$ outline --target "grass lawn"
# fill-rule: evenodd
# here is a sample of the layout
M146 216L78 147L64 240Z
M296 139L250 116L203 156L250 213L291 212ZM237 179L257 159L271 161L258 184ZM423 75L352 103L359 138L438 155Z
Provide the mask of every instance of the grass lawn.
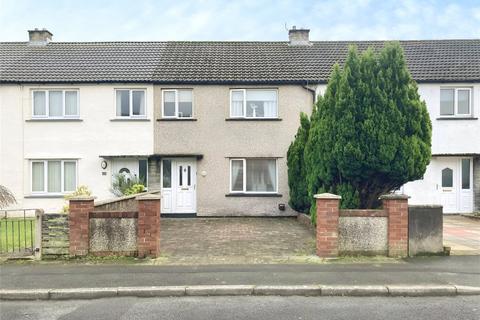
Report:
M34 247L35 235L35 219L29 218L25 219L21 218L9 218L7 219L0 219L0 253L15 252L22 251L26 248L30 248Z

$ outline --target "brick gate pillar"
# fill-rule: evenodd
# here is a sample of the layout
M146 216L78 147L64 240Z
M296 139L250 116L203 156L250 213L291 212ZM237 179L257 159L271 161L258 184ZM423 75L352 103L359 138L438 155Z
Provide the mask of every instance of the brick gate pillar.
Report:
M150 194L146 195L143 195L136 197L138 204L138 232L137 236L138 256L143 258L147 256L158 257L160 253L160 202L161 196L159 195Z
M400 194L388 194L380 197L383 204L383 208L388 212L388 255L392 257L406 257L408 254L408 200L409 196Z
M69 255L80 256L87 255L89 250L89 213L94 210L94 201L95 197L87 196L79 196L69 200Z
M338 235L339 213L339 208L341 196L327 193L314 195L316 202L316 239L317 255L320 257L334 257L338 256Z

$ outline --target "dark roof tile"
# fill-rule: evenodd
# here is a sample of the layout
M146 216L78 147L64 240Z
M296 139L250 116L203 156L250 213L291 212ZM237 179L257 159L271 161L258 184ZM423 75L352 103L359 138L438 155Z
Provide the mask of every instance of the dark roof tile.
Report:
M291 46L286 42L104 42L70 43L52 42L45 46L32 46L25 42L0 43L0 82L34 83L53 82L140 82L173 83L325 83L335 62L343 63L347 53L349 45L354 44L361 50L371 47L380 48L385 44L381 41L332 41L330 42L312 42L312 46ZM408 65L414 79L420 82L480 81L480 39L470 40L434 40L400 41L405 53Z

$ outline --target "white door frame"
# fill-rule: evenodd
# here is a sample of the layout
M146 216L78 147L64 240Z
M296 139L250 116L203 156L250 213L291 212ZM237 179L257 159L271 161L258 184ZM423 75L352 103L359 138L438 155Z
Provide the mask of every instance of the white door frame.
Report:
M196 201L197 203L196 194L196 175L197 171L196 168L197 158L174 158L161 158L161 170L160 179L162 198L162 213L187 214L196 213ZM177 204L181 197L179 187L178 175L179 165L191 164L190 188L186 185L180 189L189 188L185 190L193 193L191 201L191 205L187 208L179 208ZM163 174L164 170L163 165L164 160L171 160L171 182L169 188L164 188Z

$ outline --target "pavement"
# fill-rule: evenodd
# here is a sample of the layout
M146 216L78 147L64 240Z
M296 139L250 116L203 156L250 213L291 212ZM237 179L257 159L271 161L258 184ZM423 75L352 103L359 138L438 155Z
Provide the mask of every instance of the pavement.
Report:
M449 257L422 257L402 260L397 263L340 263L281 265L165 266L127 265L29 264L5 264L0 267L0 298L7 299L63 299L115 297L123 294L132 296L225 295L340 295L415 296L480 294L480 256L453 256Z
M339 319L380 320L386 319L393 320L431 319L440 320L478 320L480 316L480 296L456 297L389 298L375 297L324 297L320 299L316 297L273 297L226 297L138 298L124 298L89 300L49 301L8 301L0 302L2 320L25 319L50 320L57 319L67 319L71 320L82 319L116 320L137 319L141 320L150 319L182 319L208 320L231 319L235 320L246 319L280 320L287 319L319 320L324 319L335 320Z
M450 255L480 255L480 219L472 218L459 215L443 215L443 229L444 245L451 248Z

